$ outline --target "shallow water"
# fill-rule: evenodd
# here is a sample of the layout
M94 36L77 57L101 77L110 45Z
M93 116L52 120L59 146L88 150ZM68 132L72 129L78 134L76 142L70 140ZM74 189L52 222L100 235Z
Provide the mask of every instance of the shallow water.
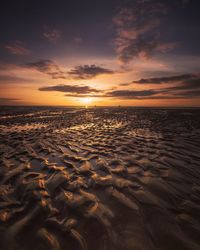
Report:
M30 107L2 107L0 113L0 134L1 138L0 149L0 243L1 249L9 250L58 249L62 250L67 249L132 250L194 250L199 249L200 243L200 109L146 109L124 108L94 108Z

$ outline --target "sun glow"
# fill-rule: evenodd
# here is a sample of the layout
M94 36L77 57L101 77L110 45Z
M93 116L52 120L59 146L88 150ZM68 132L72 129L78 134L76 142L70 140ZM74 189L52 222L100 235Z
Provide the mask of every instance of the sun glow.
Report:
M89 97L85 97L81 99L81 102L85 104L86 105L90 104L92 101L93 100Z

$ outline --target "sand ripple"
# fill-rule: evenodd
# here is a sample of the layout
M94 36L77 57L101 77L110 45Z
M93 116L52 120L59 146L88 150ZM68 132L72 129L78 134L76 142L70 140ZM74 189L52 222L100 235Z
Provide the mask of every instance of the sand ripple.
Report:
M93 250L198 250L200 245L200 113L199 109L193 110L113 108L101 108L79 109L39 107L35 108L5 108L0 111L0 133L1 137L0 150L0 245L2 250L19 250L52 249L56 250L73 249Z

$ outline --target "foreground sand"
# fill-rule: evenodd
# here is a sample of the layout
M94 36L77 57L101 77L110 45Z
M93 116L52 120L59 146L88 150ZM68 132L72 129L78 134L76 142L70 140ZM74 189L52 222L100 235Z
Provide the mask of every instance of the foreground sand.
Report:
M8 250L51 249L74 250L78 249L99 250L196 250L200 249L200 110L182 110L114 108L67 109L63 108L9 108L3 107L0 113L0 135L1 139L0 148L0 249Z

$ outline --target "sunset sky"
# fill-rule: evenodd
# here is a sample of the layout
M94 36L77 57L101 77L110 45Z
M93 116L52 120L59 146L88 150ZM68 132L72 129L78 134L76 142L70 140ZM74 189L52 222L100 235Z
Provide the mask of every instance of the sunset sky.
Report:
M91 0L34 0L8 0L0 5L0 105L94 105L105 106L109 105L150 106L200 106L200 0L132 0L128 1L122 0L101 0L97 1Z

